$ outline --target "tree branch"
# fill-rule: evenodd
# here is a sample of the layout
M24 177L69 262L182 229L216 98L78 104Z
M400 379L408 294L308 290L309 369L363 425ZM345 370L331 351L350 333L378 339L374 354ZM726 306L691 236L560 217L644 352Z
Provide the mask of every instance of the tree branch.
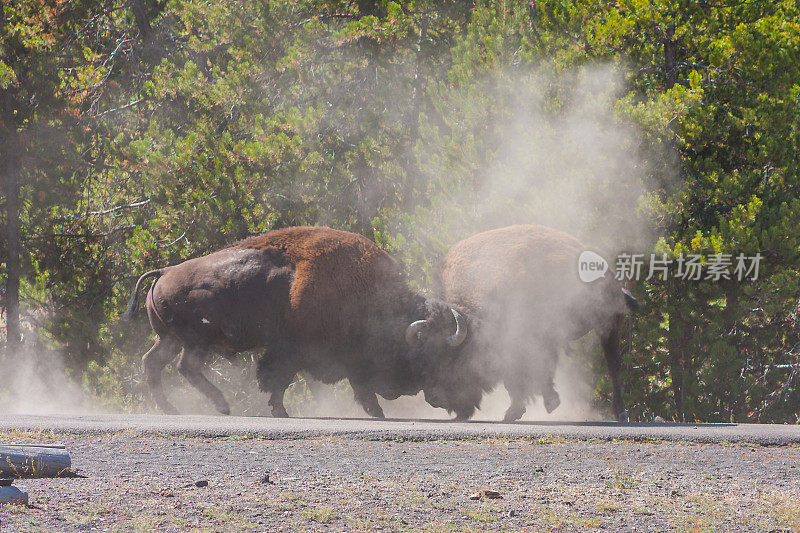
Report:
M108 114L124 110L132 107L137 105L145 100L145 98L140 98L140 99L129 103L120 107L112 109L107 110L92 116L91 118L94 119L100 118Z
M149 198L142 201L116 207L104 210L98 211L91 211L86 214L90 215L104 215L116 212L121 210L134 208L149 204L151 200Z

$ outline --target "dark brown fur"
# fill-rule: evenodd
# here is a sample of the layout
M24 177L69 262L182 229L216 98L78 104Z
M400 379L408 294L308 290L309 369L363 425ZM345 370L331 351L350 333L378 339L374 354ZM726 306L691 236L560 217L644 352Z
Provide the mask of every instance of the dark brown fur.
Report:
M431 404L454 410L460 418L468 418L479 404L482 393L504 382L513 402L506 413L505 420L516 420L524 414L527 401L535 394L542 394L548 412L556 408L560 401L552 383L559 351L568 348L568 343L594 330L600 338L612 381L614 414L620 420L625 419L619 347L619 331L626 309L626 296L612 274L591 283L583 283L578 276L578 256L585 247L570 235L543 226L519 225L480 233L454 245L440 264L437 295L462 311L470 319L470 337L450 356L450 363L430 374L437 376L426 390L426 397Z
M426 317L426 301L408 290L399 263L363 236L323 227L291 227L246 239L212 254L146 274L159 277L148 292L146 305L150 323L160 339L143 358L146 379L157 406L167 412L176 412L164 395L160 379L162 368L182 349L177 369L212 401L219 412L230 412L223 394L201 374L201 366L210 349L229 355L243 350L266 349L257 369L261 389L271 393L270 403L275 416L286 416L282 395L297 372L304 371L326 384L349 378L357 399L372 416L383 416L375 392L390 398L418 392L421 386L413 376L405 353L404 330L411 321ZM128 309L128 315L136 309L136 289Z

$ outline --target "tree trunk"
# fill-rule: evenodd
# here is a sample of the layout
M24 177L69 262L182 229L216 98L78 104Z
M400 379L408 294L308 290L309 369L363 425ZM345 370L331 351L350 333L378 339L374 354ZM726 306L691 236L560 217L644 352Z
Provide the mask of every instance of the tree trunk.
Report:
M675 39L675 27L671 25L666 28L664 43L664 72L666 88L668 90L672 88L677 82L677 42Z
M143 0L131 0L130 4L134 17L135 22L139 30L142 43L149 43L152 32L152 28L148 18Z
M4 193L6 198L7 262L7 275L5 299L6 307L6 328L8 353L14 353L20 345L19 310L20 260L19 229L19 185L16 164L16 156L17 144L14 139L15 133L9 131L3 144L6 152L5 162L6 184Z
M427 37L427 20L425 14L420 14L419 31L415 54L411 101L407 112L404 118L404 123L408 140L405 147L405 152L401 160L405 176L403 196L403 207L406 212L410 212L416 204L415 192L421 178L418 160L414 152L416 142L419 136L419 125L424 89L425 77L423 73L424 48Z
M669 330L667 336L667 345L669 353L670 375L677 418L682 422L685 418L685 379L688 366L688 360L689 356L687 347L688 335L686 330L688 326L679 314L677 302L672 301L669 316Z
M681 317L681 312L687 304L686 290L679 286L680 282L676 280L667 294L669 317L667 337L667 346L669 354L670 373L676 413L679 418L685 418L685 402L686 398L685 381L687 369L690 361L690 356L688 352L689 326L688 322ZM663 43L664 62L663 67L665 87L669 91L677 82L677 43L675 39L675 27L671 25L666 28ZM672 141L667 141L669 150L675 154L678 150Z
M358 8L360 16L366 16L375 14L378 1L374 0L357 0Z

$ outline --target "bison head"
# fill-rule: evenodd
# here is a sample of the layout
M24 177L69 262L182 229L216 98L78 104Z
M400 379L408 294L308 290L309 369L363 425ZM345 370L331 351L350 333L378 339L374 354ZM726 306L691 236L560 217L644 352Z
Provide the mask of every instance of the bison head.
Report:
M427 300L426 305L426 319L413 322L406 328L406 341L411 349L412 358L417 370L427 402L433 406L445 409L456 414L459 419L469 418L480 403L483 391L478 375L472 367L471 360L468 356L469 348L472 344L469 321L462 312L439 300Z

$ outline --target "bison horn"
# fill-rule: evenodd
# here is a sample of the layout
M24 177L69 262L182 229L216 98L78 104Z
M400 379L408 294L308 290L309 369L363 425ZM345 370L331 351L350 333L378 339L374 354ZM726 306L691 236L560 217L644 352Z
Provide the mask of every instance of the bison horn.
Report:
M418 334L423 326L427 323L427 320L417 320L409 325L406 330L405 337L406 341L409 346L413 346L417 343L418 339Z
M456 322L456 332L448 338L447 343L449 347L456 347L463 343L467 335L468 330L466 320L457 310L451 308L451 311Z

